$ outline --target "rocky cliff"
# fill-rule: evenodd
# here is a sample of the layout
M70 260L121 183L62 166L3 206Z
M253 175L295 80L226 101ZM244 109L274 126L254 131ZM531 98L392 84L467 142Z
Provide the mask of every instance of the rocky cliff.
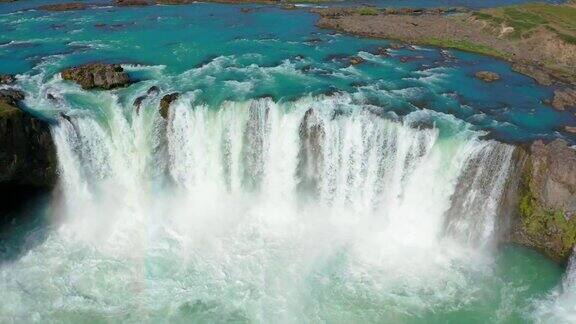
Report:
M563 263L567 261L576 243L576 151L559 139L547 144L537 141L526 147L518 147L515 153L514 161L503 199L502 211L508 230L505 236L506 241L535 248L559 262Z
M0 204L0 221L4 219L4 214L20 204L26 202L31 196L39 191L51 190L56 181L57 160L55 147L50 132L50 127L47 122L32 116L18 107L19 101L23 99L24 94L17 90L11 90L2 89L0 93L0 193L2 197L2 204Z

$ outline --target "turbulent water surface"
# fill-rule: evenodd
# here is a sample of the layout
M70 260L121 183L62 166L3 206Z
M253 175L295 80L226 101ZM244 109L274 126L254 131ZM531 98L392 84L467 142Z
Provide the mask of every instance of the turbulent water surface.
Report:
M390 322L399 323L570 322L576 320L574 261L562 279L562 269L529 249L495 246L499 231L498 207L515 147L507 143L541 138L562 138L573 143L571 135L560 132L561 126L576 122L572 114L554 111L541 103L552 92L513 72L506 64L471 54L427 48L392 49L388 58L373 53L386 41L356 39L315 29L313 15L258 6L245 15L235 6L196 4L182 7L100 8L80 12L46 13L27 11L0 15L0 69L19 74L18 86L27 92L26 106L34 113L53 121L52 134L57 146L61 181L52 198L35 209L36 220L0 236L5 246L0 271L0 322L182 322L315 323ZM60 68L96 60L120 62L138 83L113 91L85 91L57 76ZM164 120L158 112L160 97L175 90L182 93ZM482 68L501 72L503 81L489 85L471 77ZM148 95L137 109L132 102L156 85L160 93ZM349 67L345 58L358 54L367 62Z

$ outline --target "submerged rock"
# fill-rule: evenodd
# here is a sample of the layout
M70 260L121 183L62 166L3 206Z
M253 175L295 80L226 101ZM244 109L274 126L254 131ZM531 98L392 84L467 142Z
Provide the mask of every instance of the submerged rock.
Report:
M172 102L173 102L179 98L180 94L176 92L177 93L173 93L166 95L161 99L160 104L160 114L165 120L168 116L169 112L169 108Z
M489 83L499 80L501 78L499 74L494 72L488 71L480 71L476 73L475 74L476 78Z
M61 72L61 76L65 80L73 81L80 85L84 90L95 89L112 89L129 85L131 81L128 75L119 64L90 63L85 65L70 68Z
M349 61L351 65L357 65L362 63L366 61L361 57L359 56L353 56L351 57L350 57Z
M507 241L538 249L556 261L563 263L567 261L576 243L576 151L570 147L563 140L556 140L547 144L539 140L526 147L517 148L511 174L504 192L502 213L508 220L510 228L507 237Z
M552 105L554 108L562 111L569 107L576 107L576 88L570 89L572 88L565 88L567 89L557 90L554 93L554 97L552 103Z

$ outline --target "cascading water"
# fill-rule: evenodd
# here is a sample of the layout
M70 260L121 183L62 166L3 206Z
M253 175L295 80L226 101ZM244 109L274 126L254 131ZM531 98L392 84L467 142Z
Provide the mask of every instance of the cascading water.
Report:
M413 112L401 121L383 118L377 107L356 105L349 95L341 94L328 97L305 97L293 102L278 103L268 99L227 102L216 108L197 103L193 92L173 103L167 121L158 116L158 97L145 99L138 113L131 106L122 106L115 95L101 94L99 109L76 114L69 120L63 119L53 129L60 165L63 202L57 208L61 225L45 242L14 263L0 269L3 300L0 313L12 318L73 321L79 318L161 321L193 319L197 321L290 322L407 321L432 309L445 309L458 300L465 304L478 298L469 287L476 271L483 271L483 254L474 246L488 242L493 232L499 196L507 175L512 146L482 140L463 123L442 115L436 115L439 125L421 123L433 113L426 111ZM355 305L354 300L364 300L364 306ZM24 312L31 307L36 313Z
M535 305L536 310L534 314L535 321L545 323L551 322L570 323L576 322L576 252L573 251L572 255L569 261L561 284L544 300L539 300Z

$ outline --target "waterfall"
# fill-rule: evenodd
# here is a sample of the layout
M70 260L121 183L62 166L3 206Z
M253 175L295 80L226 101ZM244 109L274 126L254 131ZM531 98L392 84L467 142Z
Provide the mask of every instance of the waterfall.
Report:
M542 323L574 323L576 320L576 254L574 250L568 262L561 284L545 299L536 301L535 306L536 310L534 314L535 321Z
M35 303L40 312L50 310L52 298L82 311L101 314L134 313L133 319L154 320L151 313L177 314L215 308L213 320L247 319L258 322L279 322L310 321L323 311L321 301L364 291L377 294L395 307L390 316L403 313L405 308L419 311L442 306L454 299L474 298L459 264L466 264L493 236L499 196L507 176L513 147L482 139L466 124L439 113L419 111L400 119L384 118L382 111L356 103L349 94L303 98L289 102L276 102L268 98L223 103L219 108L196 102L194 94L185 94L173 103L166 121L158 113L158 98L146 99L138 111L129 105L124 106L111 93L98 110L77 115L54 126L53 133L57 146L63 195L62 224L40 249L29 254L21 263L43 262L49 277L66 282L64 291L55 290L50 281L23 280L31 276L18 265L1 270L13 277L0 288L25 303ZM17 307L10 303L0 307L1 313L18 314ZM30 290L47 300L39 302L20 292ZM355 289L329 286L342 278ZM76 260L79 268L68 268L62 257ZM105 280L106 291L97 288ZM422 128L423 121L435 121Z

